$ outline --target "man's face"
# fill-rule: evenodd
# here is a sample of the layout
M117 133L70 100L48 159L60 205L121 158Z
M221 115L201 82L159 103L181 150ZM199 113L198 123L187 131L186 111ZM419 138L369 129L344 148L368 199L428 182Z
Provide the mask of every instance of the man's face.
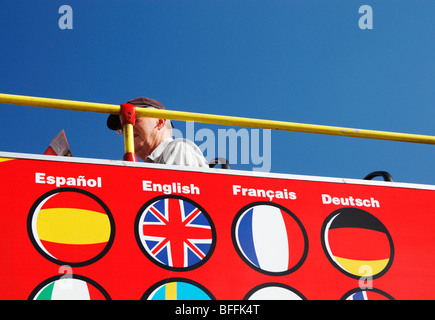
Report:
M158 132L158 118L137 117L135 123L134 127L133 125L134 143L135 153L139 158L144 159L148 156L155 147L156 139Z

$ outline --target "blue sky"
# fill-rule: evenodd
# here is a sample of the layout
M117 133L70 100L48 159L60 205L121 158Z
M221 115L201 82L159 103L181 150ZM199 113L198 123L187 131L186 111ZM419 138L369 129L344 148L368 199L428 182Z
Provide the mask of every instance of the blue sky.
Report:
M204 1L146 0L38 1L0 0L0 92L4 93L62 99L118 104L138 96L145 96L160 100L168 109L206 113L398 132L434 135L435 98L433 94L435 69L435 1L347 0L324 1L302 0L238 0ZM390 172L396 181L416 183L435 184L433 165L435 146L301 133L271 131L271 172L346 178L362 178L371 171L384 170ZM55 135L64 128L74 156L88 158L121 159L123 154L123 139L105 127L106 115L28 107L0 105L3 116L0 129L0 151L41 154ZM65 4L73 8L73 30L59 29L59 7ZM361 15L358 10L364 4L373 8L373 29L360 30L358 23ZM195 128L226 129L222 126L195 124ZM251 170L254 165L233 165L234 169ZM178 121L174 123L179 130L185 128L185 123Z

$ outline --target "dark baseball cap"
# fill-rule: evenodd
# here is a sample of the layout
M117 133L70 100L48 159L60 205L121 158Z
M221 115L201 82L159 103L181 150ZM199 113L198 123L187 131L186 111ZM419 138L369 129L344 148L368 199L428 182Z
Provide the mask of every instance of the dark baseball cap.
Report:
M165 109L163 105L159 102L153 99L152 99L145 97L139 97L126 102L134 105L138 108L148 108ZM117 130L121 129L121 123L119 117L119 115L116 115L110 114L107 120L107 127L112 130ZM173 125L171 121L172 126L173 128Z

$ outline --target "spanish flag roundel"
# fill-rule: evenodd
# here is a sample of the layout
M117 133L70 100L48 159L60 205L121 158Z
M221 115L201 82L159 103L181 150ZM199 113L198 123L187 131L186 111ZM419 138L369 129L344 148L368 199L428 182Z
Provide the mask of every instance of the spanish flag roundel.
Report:
M72 188L54 189L40 197L31 208L28 219L28 230L29 236L34 246L44 257L57 264L67 264L71 266L81 266L90 264L101 258L109 249L113 241L114 235L114 223L110 211L102 201L94 195L86 191Z
M376 278L381 276L386 273L393 261L394 253L394 248L392 239L386 227L373 215L363 210L355 208L343 208L337 210L330 214L324 222L322 228L322 245L325 253L332 264L339 270L348 276L358 279L363 277L372 278Z

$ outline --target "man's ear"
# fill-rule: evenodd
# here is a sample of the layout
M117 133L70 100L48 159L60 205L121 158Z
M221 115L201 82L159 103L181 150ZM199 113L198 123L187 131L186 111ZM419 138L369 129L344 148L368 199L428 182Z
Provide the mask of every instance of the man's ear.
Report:
M156 126L159 130L165 127L166 121L166 119L158 119L157 125Z

